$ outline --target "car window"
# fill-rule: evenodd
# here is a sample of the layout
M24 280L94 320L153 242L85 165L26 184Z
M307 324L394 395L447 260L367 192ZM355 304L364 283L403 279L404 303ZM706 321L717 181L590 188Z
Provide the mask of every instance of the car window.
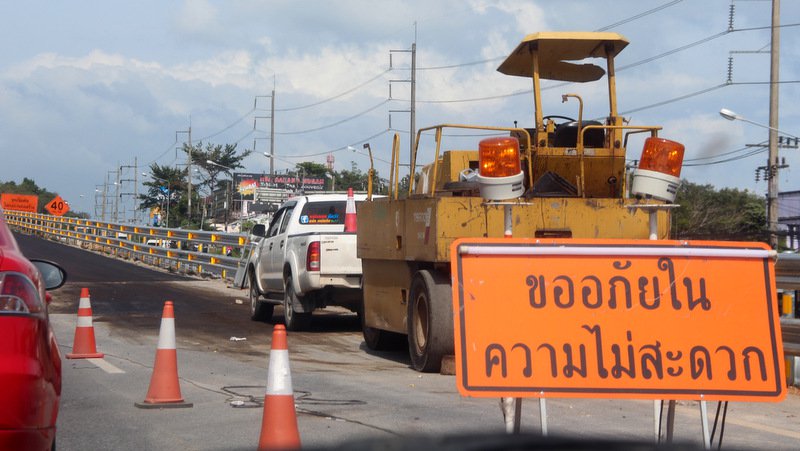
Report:
M282 208L282 210L277 211L273 217L266 235L267 237L271 237L277 235L280 224L286 210Z
M290 218L291 218L294 207L290 207L285 210L283 219L281 222L280 232L278 232L282 234L286 231Z
M304 205L298 222L302 225L309 225L328 224L333 225L340 224L344 224L344 220L346 208L346 200L339 201L328 201L308 203Z

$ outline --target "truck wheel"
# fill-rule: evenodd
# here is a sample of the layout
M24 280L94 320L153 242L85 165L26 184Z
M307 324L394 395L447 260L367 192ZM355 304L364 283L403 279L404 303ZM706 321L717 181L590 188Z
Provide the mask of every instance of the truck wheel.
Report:
M248 277L249 289L250 311L251 319L254 321L266 321L272 318L274 307L275 305L264 302L259 299L261 295L256 282L254 272L250 270Z
M408 345L404 335L383 330L367 326L366 326L362 313L361 317L362 333L366 346L371 350L378 351L399 350Z
M294 290L292 276L290 275L285 278L284 303L284 307L285 325L288 331L300 331L308 328L311 321L311 312L298 312L294 310L293 305L301 303L300 302Z
M411 364L415 370L423 372L436 372L440 371L442 356L454 354L454 341L451 286L449 280L439 273L426 270L420 270L414 276L411 283L407 314L408 342Z

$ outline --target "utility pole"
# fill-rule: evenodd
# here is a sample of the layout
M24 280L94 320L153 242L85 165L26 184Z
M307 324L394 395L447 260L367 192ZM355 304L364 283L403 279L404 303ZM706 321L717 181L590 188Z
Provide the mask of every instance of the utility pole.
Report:
M776 250L778 246L778 238L777 234L778 224L778 171L780 166L778 159L778 137L779 87L780 13L780 0L772 0L771 42L770 51L771 55L770 78L769 146L767 167L774 168L770 173L771 176L768 181L768 203L767 207L768 217L768 228L770 232L770 246Z
M127 182L134 182L134 189L133 193L129 192L125 192L119 193L119 197L127 195L134 195L133 210L133 223L138 223L138 210L137 206L138 194L138 158L134 157L134 165L119 165L119 171L121 174L123 170L132 168L134 171L134 179L127 178L123 179L118 179L118 183ZM127 221L127 211L124 203L122 208L123 216L123 222Z
M121 185L120 176L120 170L119 167L116 171L115 191L114 212L113 219L114 223L119 222L119 215L118 217L119 209L119 200L121 196L120 193L120 183Z
M187 158L188 160L187 164L188 172L187 176L188 180L187 193L187 219L191 222L192 212L192 152L193 148L191 134L191 115L188 130L182 130L176 131L176 142L178 133L188 133L188 146L189 150L187 154Z
M254 103L254 110L257 110L257 102L258 98L262 98L271 97L271 107L269 116L254 116L254 130L257 130L256 123L258 119L270 119L270 148L269 155L270 164L269 173L271 177L274 176L275 134L275 78L274 80L273 89L270 96L264 95L255 96ZM262 138L254 138L254 144L253 149L255 152L256 139L264 139Z
M410 108L410 132L409 155L413 154L416 134L415 115L416 82L416 22L415 24L415 40L412 44L411 55L411 72L410 101L411 99Z
M390 68L392 68L392 53L411 53L411 71L409 79L389 80L389 98L392 99L391 84L394 82L410 83L410 106L408 110L389 110L389 128L392 128L391 123L391 112L408 112L410 115L409 138L409 155L413 155L416 135L416 49L416 22L415 25L415 37L410 50L390 50Z
M270 175L274 174L275 136L274 128L275 114L275 80L274 82L273 89L271 95L271 108L270 121L271 125L270 140Z

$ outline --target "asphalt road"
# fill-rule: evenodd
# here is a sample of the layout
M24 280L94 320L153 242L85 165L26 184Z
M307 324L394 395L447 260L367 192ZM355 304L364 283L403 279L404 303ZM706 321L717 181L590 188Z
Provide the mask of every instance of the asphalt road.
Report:
M50 314L63 355L71 351L80 289L89 288L98 350L106 354L102 362L63 359L64 384L58 426L58 448L64 450L108 449L203 450L256 448L260 433L272 324L249 321L245 292L227 287L223 281L188 278L56 243L18 235L18 242L29 257L46 258L60 263L69 273L67 285L53 292ZM304 448L351 448L358 444L363 448L385 449L390 442L395 449L441 448L458 449L485 449L489 445L474 436L509 442L497 399L464 398L458 394L454 377L412 372L405 352L372 353L365 348L356 316L344 311L316 312L312 331L289 334L289 353L300 435ZM575 441L580 445L607 439L653 443L653 403L649 401L551 399L547 401L549 435ZM722 443L729 449L797 449L800 437L800 397L794 389L783 403L730 403ZM141 410L133 406L145 397L151 376L163 303L169 299L175 304L178 363L183 398L195 406L184 409ZM698 403L681 401L677 408L675 441L699 448L702 441ZM523 439L538 440L540 429L539 404L533 399L523 403ZM276 308L273 323L282 322L281 308ZM708 404L713 421L715 404Z

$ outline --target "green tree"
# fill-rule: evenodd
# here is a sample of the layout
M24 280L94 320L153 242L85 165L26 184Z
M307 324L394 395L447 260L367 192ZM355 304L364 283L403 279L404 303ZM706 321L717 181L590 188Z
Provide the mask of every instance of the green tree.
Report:
M337 172L334 175L336 179L336 187L342 190L346 190L348 188L352 188L356 191L366 191L368 186L369 172L362 172L357 166L355 162L351 162L351 169ZM376 194L385 194L388 188L386 183L382 183L382 181L377 170L374 170L372 177L373 191Z
M676 239L708 239L736 241L757 241L768 242L768 229L766 223L766 202L764 198L749 191L729 188L717 190L711 185L700 185L683 180L675 201L680 205L672 214L672 236Z
M188 155L191 155L191 163L207 175L197 186L201 189L205 188L210 193L216 189L223 186L228 182L220 178L220 174L225 174L232 179L234 170L243 168L242 161L253 152L247 149L237 153L237 144L219 144L207 143L204 147L202 142L199 142L192 147L185 143L182 150ZM210 161L216 164L208 163Z
M185 199L187 192L187 169L180 169L168 166L163 166L153 163L150 167L149 179L142 183L148 191L138 196L140 210L149 210L157 206L162 211L162 225L168 225L174 227L184 222L186 217L186 204Z
M324 164L313 162L302 162L295 165L296 171L302 171L305 177L311 177L320 178L325 177L325 175L328 171L326 166Z

